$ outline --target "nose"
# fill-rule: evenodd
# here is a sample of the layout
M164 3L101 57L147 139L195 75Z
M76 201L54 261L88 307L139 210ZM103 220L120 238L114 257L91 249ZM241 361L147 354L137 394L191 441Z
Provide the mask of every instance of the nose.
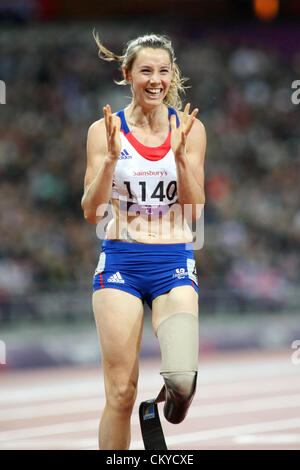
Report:
M159 73L157 72L153 72L150 78L150 84L152 85L156 85L161 83L160 76L159 78Z

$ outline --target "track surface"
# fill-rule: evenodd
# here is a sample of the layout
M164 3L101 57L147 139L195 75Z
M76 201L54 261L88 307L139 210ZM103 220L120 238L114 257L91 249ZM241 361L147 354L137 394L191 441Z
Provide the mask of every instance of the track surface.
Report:
M300 449L300 365L292 362L293 349L277 351L245 351L202 354L200 359L197 392L187 418L180 425L172 425L164 420L161 403L159 409L168 449L180 450L193 449ZM105 401L102 373L100 367L78 367L21 371L0 370L0 450L46 449L75 450L96 450L99 418ZM143 449L138 417L138 405L141 400L155 397L163 384L159 371L160 359L141 360L139 390L132 418L132 436L131 449Z

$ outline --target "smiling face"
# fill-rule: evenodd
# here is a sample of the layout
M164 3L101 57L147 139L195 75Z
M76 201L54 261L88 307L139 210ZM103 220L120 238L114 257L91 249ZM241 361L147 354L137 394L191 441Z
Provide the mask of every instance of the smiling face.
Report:
M169 54L166 50L162 49L142 48L137 54L137 56L132 65L131 70L127 70L124 66L123 72L126 79L131 85L134 101L143 106L156 106L162 103L168 92L171 82L174 70L170 58Z

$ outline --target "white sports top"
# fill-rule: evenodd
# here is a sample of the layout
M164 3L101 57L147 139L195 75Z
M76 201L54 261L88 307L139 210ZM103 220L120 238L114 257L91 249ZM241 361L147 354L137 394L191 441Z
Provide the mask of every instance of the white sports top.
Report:
M155 147L149 147L142 144L135 138L129 129L125 119L124 110L121 110L116 113L121 119L121 124L120 135L122 146L122 150L115 168L112 185L111 198L120 200L119 206L120 210L127 210L129 215L145 214L152 215L162 215L168 211L171 205L175 203L177 199L177 175L175 157L170 145L171 131L171 127L167 138L161 146ZM169 107L169 120L172 114L176 115L177 126L179 126L179 121L178 116L175 110Z

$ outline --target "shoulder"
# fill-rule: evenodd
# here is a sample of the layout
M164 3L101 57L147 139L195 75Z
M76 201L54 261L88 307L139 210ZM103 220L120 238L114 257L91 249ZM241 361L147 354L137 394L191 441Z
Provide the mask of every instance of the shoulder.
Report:
M88 129L87 136L88 143L96 144L97 142L100 146L101 142L104 144L106 143L106 130L105 121L104 117L103 117L91 123ZM113 113L113 116L117 114Z
M100 152L105 151L106 140L105 135L106 132L105 127L105 123L104 118L102 118L94 122L89 126L87 136L87 143L88 153L92 153L102 151Z
M190 131L188 135L186 144L187 148L187 152L191 154L200 155L202 160L204 160L206 149L207 142L206 137L206 132L204 124L199 119L195 118L194 122Z
M196 118L193 124L189 134L187 138L187 150L201 155L201 159L205 160L204 159L206 148L207 141L206 140L206 132L204 124L200 120Z
M190 134L191 137L197 139L202 139L206 136L206 132L204 124L199 119L195 118L195 120L191 129Z
M105 131L105 121L104 117L95 121L91 124L90 125L87 132L92 134ZM112 116L115 116L119 113L115 112L117 113L112 113Z
M103 131L105 128L105 123L104 118L102 118L100 119L95 121L89 126L88 131L88 136L91 136Z

